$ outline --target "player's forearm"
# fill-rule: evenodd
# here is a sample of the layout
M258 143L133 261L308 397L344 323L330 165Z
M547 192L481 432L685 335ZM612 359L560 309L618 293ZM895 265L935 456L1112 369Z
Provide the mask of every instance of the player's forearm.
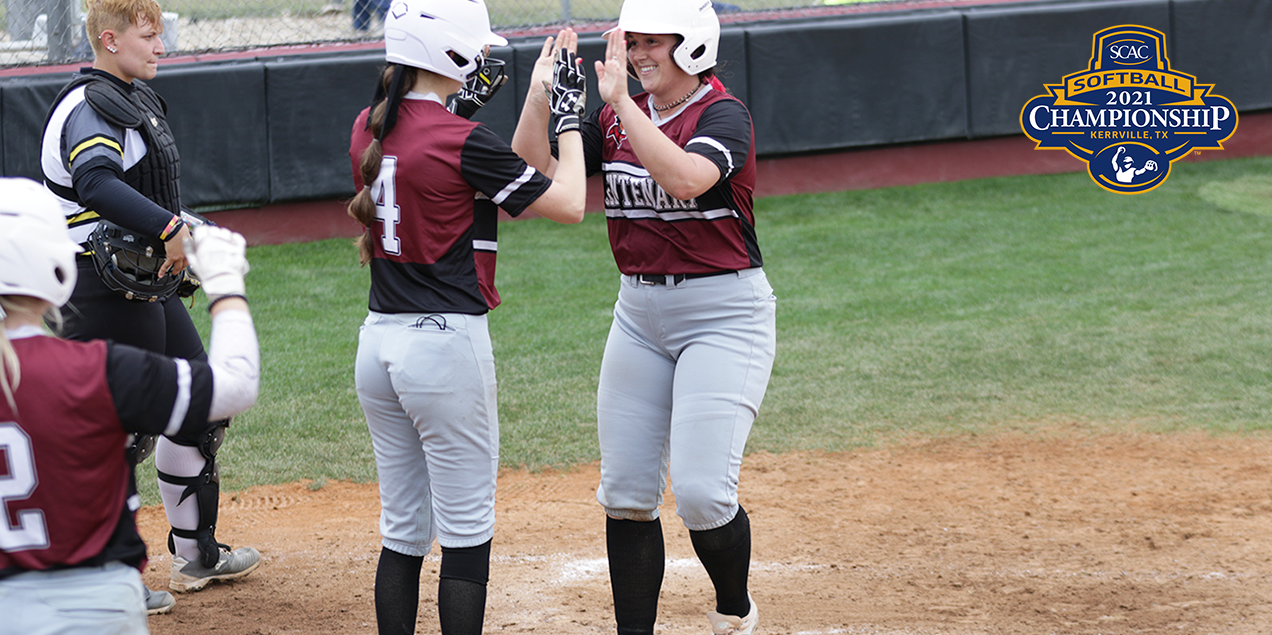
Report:
M563 183L570 195L568 205L574 223L582 220L586 203L586 175L584 163L584 154L580 130L574 130L562 134L558 141L558 149L560 156L556 172L558 177L564 179Z
M213 397L209 411L209 421L221 420L240 413L251 407L257 399L259 387L259 354L258 341L250 313L244 300L236 297L227 297L217 302L212 311L212 331L208 361L213 373Z
M625 99L612 104L618 117L622 121L627 140L643 166L654 180L671 196L680 200L688 200L700 195L712 187L720 178L719 168L706 158L686 152L663 133L638 107L631 99Z
M558 141L560 158L553 182L546 192L530 207L531 211L557 222L573 224L583 221L586 200L586 179L581 136L577 129L562 133Z
M550 122L550 114L546 98L541 91L532 87L528 94L512 139L511 147L526 162L550 178L554 176L556 168L547 133Z
M87 209L92 210L105 219L133 231L158 238L162 236L175 216L171 212L164 209L128 185L109 167L97 166L75 174L73 184L77 194Z

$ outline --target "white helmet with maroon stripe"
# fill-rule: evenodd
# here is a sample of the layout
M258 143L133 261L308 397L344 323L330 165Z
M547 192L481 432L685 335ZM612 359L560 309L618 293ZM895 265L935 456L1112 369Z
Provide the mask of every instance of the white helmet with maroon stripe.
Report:
M673 34L681 36L683 40L672 53L673 61L689 75L696 75L715 66L720 38L720 25L712 0L624 0L621 10L618 25L623 31L647 34Z
M386 14L385 29L386 61L423 69L463 82L480 67L480 61L486 46L502 46L507 44L507 40L491 31L487 8L483 0L395 0Z
M44 186L25 178L0 178L0 295L19 295L40 298L60 307L68 300L77 280L76 254L82 249L69 238L65 217L57 200Z

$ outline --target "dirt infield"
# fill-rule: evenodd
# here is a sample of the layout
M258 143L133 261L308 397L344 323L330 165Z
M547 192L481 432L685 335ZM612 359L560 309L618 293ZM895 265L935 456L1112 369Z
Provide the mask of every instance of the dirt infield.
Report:
M763 634L990 634L1269 633L1272 625L1272 435L1237 438L1143 435L1092 436L1074 432L918 442L884 449L836 454L751 455L744 464L740 492L755 531L751 583ZM376 485L331 483L256 488L224 497L218 537L231 543L256 545L264 555L263 567L244 580L181 596L173 613L149 620L157 635L315 633L374 634L373 583L378 547ZM501 476L486 632L573 634L613 633L601 514L593 498L598 469L587 466L568 472L506 472ZM668 562L659 615L660 634L709 633L704 614L711 606L708 578L695 559L671 501L664 509ZM418 633L437 633L435 589L438 558L430 555L425 564ZM160 507L142 509L139 522L149 545L160 546L166 529ZM169 558L157 554L144 576L151 586L165 585Z

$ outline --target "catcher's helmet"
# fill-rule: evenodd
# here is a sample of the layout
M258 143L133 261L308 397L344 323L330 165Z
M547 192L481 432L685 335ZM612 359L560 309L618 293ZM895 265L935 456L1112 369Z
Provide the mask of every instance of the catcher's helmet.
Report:
M153 302L167 298L177 291L184 279L184 271L178 274L169 273L162 278L158 278L158 272L167 257L163 243L101 219L97 228L90 234L88 242L95 267L101 279L108 288L121 294L127 299Z
M673 60L682 70L691 75L696 75L715 66L720 38L720 25L712 0L624 0L617 25L622 31L649 34L673 34L681 37L682 41L672 53Z
M462 82L478 70L485 46L506 46L507 40L491 31L488 12L484 0L395 0L387 12L385 24L386 61L424 69Z
M56 198L40 184L25 178L0 178L0 295L21 295L39 298L60 307L69 299L77 279L76 254L82 249L69 238L65 217Z

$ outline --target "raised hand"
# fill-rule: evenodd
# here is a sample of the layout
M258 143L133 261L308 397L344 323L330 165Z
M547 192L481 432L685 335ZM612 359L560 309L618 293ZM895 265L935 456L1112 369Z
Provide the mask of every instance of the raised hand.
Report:
M555 38L551 36L545 39L542 49L532 69L530 88L532 96L541 95L545 92L541 87L550 87L554 81L555 67L556 62L562 49L577 53L578 35L570 28L560 30ZM544 100L544 107L550 107L550 100Z
M627 88L627 52L626 33L620 29L614 29L604 36L607 42L606 52L604 60L597 60L594 64L598 82L598 92L602 100L608 104L614 105L618 101L629 96Z

